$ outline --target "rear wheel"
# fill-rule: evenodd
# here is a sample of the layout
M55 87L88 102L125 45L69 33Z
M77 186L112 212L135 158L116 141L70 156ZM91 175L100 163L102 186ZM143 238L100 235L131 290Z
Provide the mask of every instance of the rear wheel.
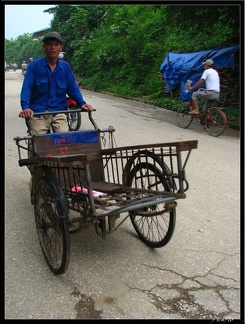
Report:
M191 123L193 119L193 116L189 115L190 109L188 104L183 104L185 105L180 106L177 112L177 123L179 127L184 128L188 128Z
M206 129L209 134L210 135L216 137L220 136L224 131L227 126L227 119L225 114L220 109L216 108L211 108L213 109L208 110L205 119L205 125Z
M68 221L68 217L60 217L60 208L57 203L59 199L66 199L62 195L58 194L53 185L52 180L47 177L42 176L38 181L35 187L34 202L35 219L37 232L42 251L45 259L49 267L54 274L57 275L63 274L67 269L69 263L70 253L70 243Z
M81 123L81 113L79 112L69 112L67 115L68 126L70 131L76 131L80 129ZM68 109L70 111L72 111L72 109L77 109L77 107L75 106L69 106Z
M162 247L169 242L174 232L176 216L176 208L172 206L172 208L167 208L168 203L159 203L154 206L143 208L130 212L130 218L134 228L141 240L150 247L157 248ZM135 165L129 176L127 185L132 188L145 189L169 192L170 188L167 178L162 174L158 168L152 164L146 163L140 163Z

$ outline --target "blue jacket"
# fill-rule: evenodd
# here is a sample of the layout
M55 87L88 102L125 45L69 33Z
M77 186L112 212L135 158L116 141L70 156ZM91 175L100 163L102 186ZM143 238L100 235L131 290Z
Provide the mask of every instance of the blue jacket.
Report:
M76 82L74 75L68 62L60 60L57 61L54 71L52 73L46 57L34 60L29 63L25 77L22 86L20 97L21 106L23 110L30 108L35 112L45 112L46 110L53 111L63 110L67 109L67 101L66 94L68 94L77 104L80 107L86 103Z

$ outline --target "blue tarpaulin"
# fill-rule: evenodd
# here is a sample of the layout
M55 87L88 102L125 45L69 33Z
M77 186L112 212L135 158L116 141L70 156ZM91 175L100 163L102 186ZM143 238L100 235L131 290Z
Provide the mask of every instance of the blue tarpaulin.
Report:
M204 65L202 64L207 58L214 60L214 67L224 67L229 66L234 69L235 67L234 53L239 49L239 45L235 45L229 47L212 49L199 52L190 53L182 54L170 52L168 54L165 58L160 67L160 72L163 76L165 80L167 90L171 91L175 88L180 84L181 98L182 101L187 101L190 97L190 92L186 92L185 89L187 79L192 80L192 86L200 79L202 74L204 70ZM205 88L205 83L200 86L200 88ZM198 91L198 88L194 89Z

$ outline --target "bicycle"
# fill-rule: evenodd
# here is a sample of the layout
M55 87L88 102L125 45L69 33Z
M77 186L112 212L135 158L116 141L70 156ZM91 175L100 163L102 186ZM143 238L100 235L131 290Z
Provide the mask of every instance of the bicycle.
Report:
M220 136L225 130L227 126L227 118L224 112L221 109L223 108L213 107L211 106L218 100L205 100L203 107L203 112L197 115L189 114L192 110L191 98L189 101L180 106L177 112L177 123L179 127L184 128L188 128L195 118L197 119L201 125L204 125L204 127L209 134L210 135L216 137Z
M72 111L67 114L67 118L68 126L70 131L77 131L80 129L82 120L81 114L82 113L77 111L79 108L74 100L67 96L67 106L69 111ZM75 113L74 110L76 110L76 111Z

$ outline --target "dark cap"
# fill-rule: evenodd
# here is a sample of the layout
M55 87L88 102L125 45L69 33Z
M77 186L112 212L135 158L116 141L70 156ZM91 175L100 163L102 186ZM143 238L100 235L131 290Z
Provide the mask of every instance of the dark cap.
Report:
M45 42L47 39L54 38L58 40L62 43L62 39L60 34L57 32L53 31L48 33L44 36L43 41Z

